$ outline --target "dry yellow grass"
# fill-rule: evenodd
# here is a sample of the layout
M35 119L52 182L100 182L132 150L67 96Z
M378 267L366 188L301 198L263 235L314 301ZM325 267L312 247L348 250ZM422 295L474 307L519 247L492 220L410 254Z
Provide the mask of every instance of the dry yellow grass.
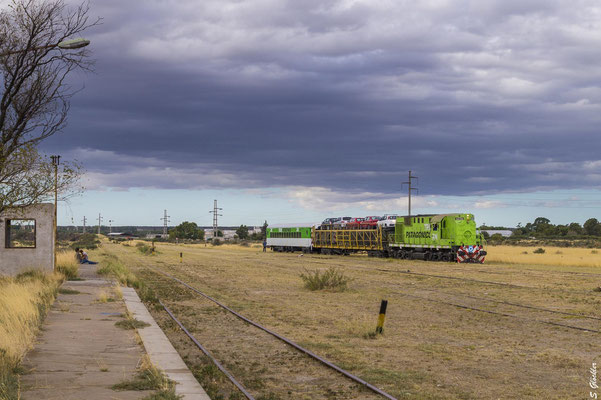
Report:
M57 271L63 274L66 279L72 279L77 277L79 272L79 264L76 257L75 252L70 250L66 250L57 253L57 259L56 263Z
M599 281L588 273L600 273L599 267L591 266L592 249L545 248L546 254L531 254L537 247L488 247L492 258L528 252L521 264L487 263L480 265L369 258L362 255L344 257L263 252L258 248L229 246L179 245L156 243L161 254L149 260L134 249L110 244L102 250L113 253L181 317L200 341L226 361L241 367L236 371L242 381L259 382L266 397L270 391L283 398L328 399L328 393L320 392L327 385L299 379L287 360L291 355L226 317L205 300L147 268L151 266L183 279L260 323L275 330L400 398L425 399L488 398L525 399L543 398L554 399L579 398L582 388L582 375L601 355L596 335L550 325L546 321L599 330L597 321L528 308L532 306L552 310L599 317L601 299L594 290ZM330 267L340 268L354 280L345 292L308 291L298 275L306 269L324 269ZM167 329L167 333L178 349L188 355L193 369L203 365L196 352L178 331ZM390 300L383 333L373 338L381 298ZM302 378L328 374L312 364L302 366ZM565 260L575 254L589 259L583 268ZM162 312L151 309L161 325L170 327L169 319ZM471 311L453 304L506 314ZM327 381L344 384L331 375ZM561 255L566 266L557 265ZM518 307L498 301L529 306ZM183 251L183 263L178 259Z
M537 246L533 247L517 246L487 246L486 250L488 254L486 258L486 263L499 263L562 266L587 267L601 267L601 251L592 249L539 246L545 250L545 254L536 254L532 252L540 248Z
M45 312L51 304L62 278L59 274L45 275L40 272L30 272L13 279L9 278L0 278L0 399L11 398L15 391L16 379L12 374L12 370L18 365L24 355L31 347Z

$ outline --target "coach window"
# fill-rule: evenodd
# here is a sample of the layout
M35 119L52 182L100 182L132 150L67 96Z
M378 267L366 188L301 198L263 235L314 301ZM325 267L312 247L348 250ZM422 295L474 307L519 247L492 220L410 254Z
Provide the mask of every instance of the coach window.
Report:
M5 247L8 248L36 248L36 223L34 219L7 219L5 226L5 240L6 238Z

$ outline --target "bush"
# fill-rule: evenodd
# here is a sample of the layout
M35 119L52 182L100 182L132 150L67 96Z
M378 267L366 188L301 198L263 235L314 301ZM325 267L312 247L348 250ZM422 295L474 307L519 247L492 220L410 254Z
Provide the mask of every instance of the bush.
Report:
M543 248L539 248L535 250L532 252L535 254L544 254L545 252L545 250Z
M86 233L79 235L77 239L71 246L74 250L76 248L91 249L96 249L101 242L97 238L95 234L89 233Z
M317 270L311 271L305 269L305 272L300 274L300 276L304 283L305 288L313 291L326 289L334 291L343 291L347 289L348 283L352 280L345 276L343 272L331 266L328 270L324 271Z
M148 246L147 244L143 243L138 243L137 242L136 247L138 250L140 252L145 255L151 255L155 254L155 252L154 247Z
M215 238L211 240L211 244L214 246L218 246L222 244L222 241L219 239Z
M112 389L117 391L126 390L134 390L138 391L153 390L157 390L173 392L174 387L174 383L167 378L160 370L151 363L148 356L144 356L140 369L136 376L131 380L125 381L115 385L113 385Z
M105 257L102 267L97 269L97 274L105 276L111 276L117 279L121 284L138 289L141 284L137 277L124 265L113 256Z
M76 257L75 253L71 251L65 251L57 253L57 261L56 270L60 273L64 275L66 280L72 280L78 277L79 268L79 264Z

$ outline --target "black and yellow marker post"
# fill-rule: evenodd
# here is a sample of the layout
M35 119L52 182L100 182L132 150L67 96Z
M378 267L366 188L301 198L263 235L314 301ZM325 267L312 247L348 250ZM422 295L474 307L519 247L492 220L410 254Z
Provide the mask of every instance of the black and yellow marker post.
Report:
M381 303L377 326L376 331L377 334L382 334L383 332L383 328L388 301L386 300L382 300Z

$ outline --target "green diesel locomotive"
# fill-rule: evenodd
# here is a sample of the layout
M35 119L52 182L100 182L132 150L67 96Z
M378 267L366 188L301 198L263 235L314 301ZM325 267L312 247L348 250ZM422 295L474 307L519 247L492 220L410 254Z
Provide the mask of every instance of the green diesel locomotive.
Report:
M477 231L474 216L470 214L455 213L453 214L431 214L397 218L394 227L379 225L371 229L333 228L329 226L295 227L267 229L267 245L275 251L301 251L325 254L338 254L345 255L355 252L365 251L370 256L428 260L437 261L482 263L486 255L483 238ZM285 231L298 232L293 235L285 235Z

